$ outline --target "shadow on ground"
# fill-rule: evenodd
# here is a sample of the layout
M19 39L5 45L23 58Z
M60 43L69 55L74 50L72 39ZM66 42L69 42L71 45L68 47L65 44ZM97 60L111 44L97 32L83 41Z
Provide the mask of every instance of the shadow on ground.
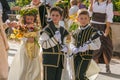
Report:
M115 78L120 79L120 74L116 74L112 73L109 74L109 73L100 72L99 74L104 75L106 76Z
M111 65L120 64L120 62L113 60L112 59L110 63Z

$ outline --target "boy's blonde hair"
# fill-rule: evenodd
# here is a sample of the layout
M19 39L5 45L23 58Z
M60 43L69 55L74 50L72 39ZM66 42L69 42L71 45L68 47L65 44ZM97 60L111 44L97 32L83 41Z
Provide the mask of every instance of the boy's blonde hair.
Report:
M88 15L86 16L90 17L89 14L89 12L85 9L79 9L77 13L77 17L79 17L81 15Z

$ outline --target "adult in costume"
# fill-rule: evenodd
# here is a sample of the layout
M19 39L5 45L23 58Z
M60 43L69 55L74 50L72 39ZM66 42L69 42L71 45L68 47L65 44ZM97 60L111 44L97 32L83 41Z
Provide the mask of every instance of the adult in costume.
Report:
M0 0L0 6L1 6L3 10L2 17L3 22L5 22L8 18L7 11L10 11L10 8L7 1L5 0Z
M109 64L111 60L113 47L112 42L111 32L110 23L112 23L113 15L113 5L110 1L112 0L91 0L91 5L89 10L92 16L92 18L91 23L93 27L99 30L104 32L105 33L103 37L102 35L100 38L102 44L100 50L96 51L95 50L94 60L98 63L105 63L106 65L106 72L110 73L111 71L110 72L110 68Z
M10 6L9 6L7 1L5 0L0 0L0 7L2 10L3 11L2 16L2 21L5 22L8 18L8 13L10 10ZM9 28L6 28L5 32L8 33Z
M8 49L9 49L7 40L5 32L5 30L8 26L7 25L3 23L2 18L2 11L0 8L0 80L7 80L8 74L8 57L7 53Z

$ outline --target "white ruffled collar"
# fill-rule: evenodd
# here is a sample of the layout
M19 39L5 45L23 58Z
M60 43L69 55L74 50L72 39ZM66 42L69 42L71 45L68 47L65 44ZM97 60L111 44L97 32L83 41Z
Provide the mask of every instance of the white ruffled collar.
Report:
M89 24L84 27L79 27L79 29L84 30L86 29L91 25Z

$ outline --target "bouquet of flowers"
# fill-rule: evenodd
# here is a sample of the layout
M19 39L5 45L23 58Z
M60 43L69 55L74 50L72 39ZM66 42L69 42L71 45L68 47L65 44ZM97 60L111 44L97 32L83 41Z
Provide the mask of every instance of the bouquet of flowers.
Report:
M79 24L76 19L77 14L74 14L69 16L70 20L72 20L72 24L70 26L68 31L71 32L76 30L77 28L78 30Z
M30 7L26 7L24 8L20 11L20 15L22 19L21 22L15 25L14 24L15 28L13 30L13 34L11 34L11 38L19 40L22 38L26 38L25 41L25 45L24 43L27 52L26 55L27 56L29 56L27 57L31 59L31 60L37 56L38 56L38 51L40 47L39 43L38 42L38 32L40 29L39 23L38 25L37 22L37 18L38 10L35 8ZM32 15L32 20L30 21L27 20L27 18L30 18L30 20Z
M40 46L37 39L38 38L37 35L38 35L37 32L41 29L35 24L28 24L30 25L26 25L20 26L14 29L13 32L10 37L12 39L21 41L19 40L24 37L25 38L34 38L34 43L37 44L38 47L40 47Z
M13 32L10 36L11 40L12 39L18 40L24 37L26 38L33 37L35 38L37 36L36 32L40 30L41 29L37 26L39 25L33 24L28 25L18 26L18 27L13 29ZM28 28L28 26L29 26L29 27Z
M22 38L23 37L29 38L30 37L37 37L35 36L36 32L40 30L40 27L37 23L37 19L36 21L37 17L38 11L36 8L30 7L25 7L21 9L20 14L21 18L22 18L21 22L17 24L17 22L15 26L16 28L13 29L13 34L10 35L10 38L13 39L17 39L18 40ZM34 16L35 18L35 19L34 23L30 23L32 24L28 23L30 24L26 23L26 22L24 18L26 17L24 16Z

